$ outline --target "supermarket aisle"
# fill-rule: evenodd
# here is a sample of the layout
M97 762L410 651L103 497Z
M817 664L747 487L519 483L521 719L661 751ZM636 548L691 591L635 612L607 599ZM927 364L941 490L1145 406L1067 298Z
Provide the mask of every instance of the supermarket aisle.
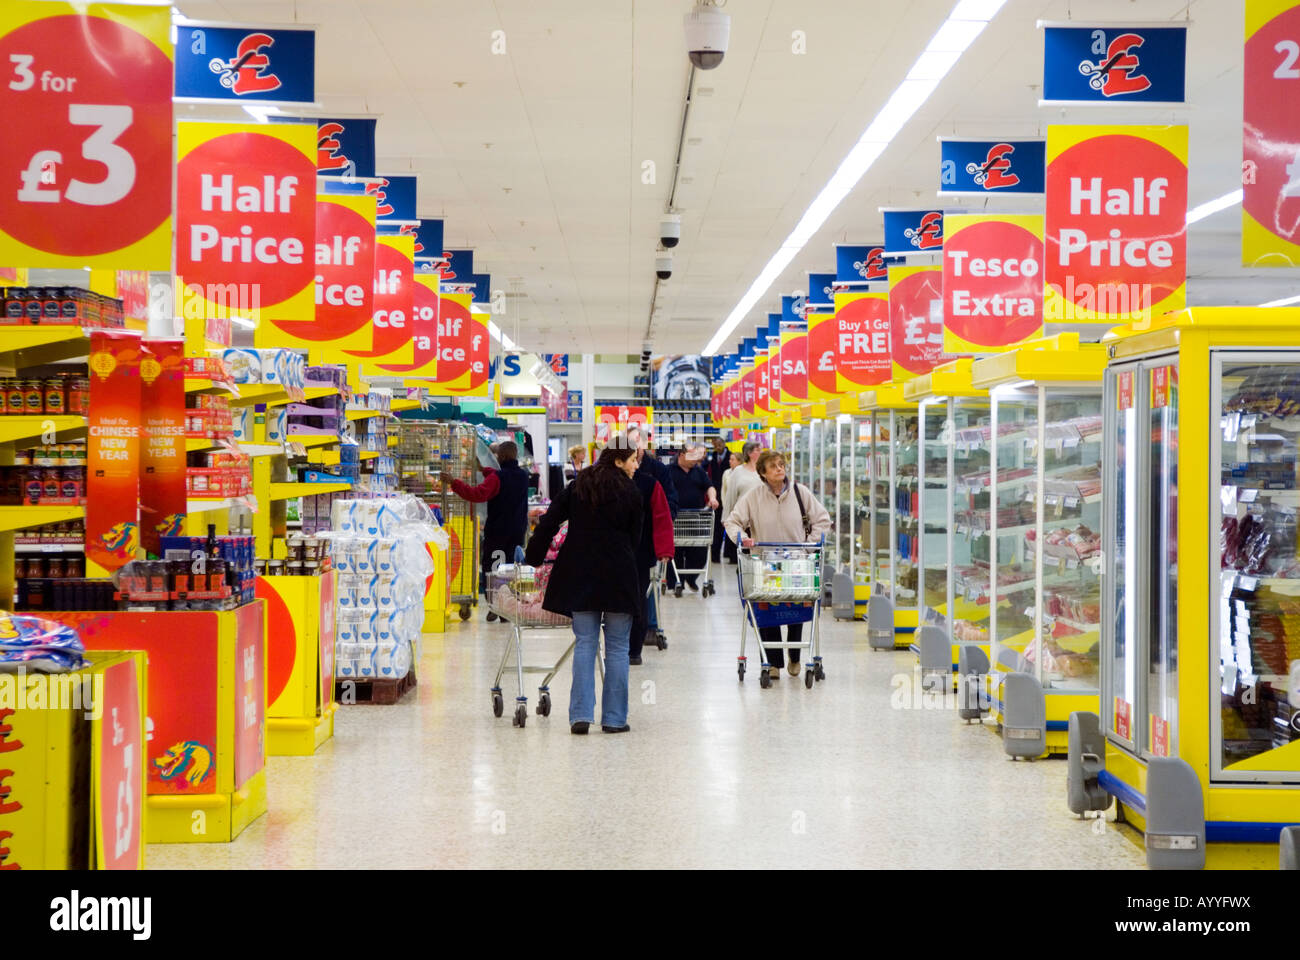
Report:
M555 684L552 718L531 717L523 731L491 716L488 689L501 652L505 628L477 621L427 640L416 697L392 708L341 708L334 738L312 758L271 758L269 765L270 810L231 845L149 846L149 867L900 867L1140 867L1145 859L1129 835L1109 824L1101 835L1070 816L1063 803L1065 766L1059 761L1024 764L1006 760L991 732L961 725L950 711L891 709L891 676L912 670L909 653L869 653L860 626L823 621L827 680L811 691L787 675L765 692L751 678L740 686L734 670L740 615L732 566L726 568L717 598L665 599L669 651L646 650L644 666L633 668L630 734L571 736L567 726L568 671ZM535 645L552 660L568 641L545 639Z

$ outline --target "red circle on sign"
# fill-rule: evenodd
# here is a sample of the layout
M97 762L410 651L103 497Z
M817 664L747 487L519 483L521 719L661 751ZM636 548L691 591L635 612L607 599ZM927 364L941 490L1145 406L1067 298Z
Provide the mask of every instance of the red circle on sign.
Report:
M1172 295L1186 280L1187 167L1167 149L1145 138L1127 135L1106 135L1086 140L1069 148L1049 164L1047 175L1047 281L1057 287L1063 296L1086 309L1095 309L1100 290L1129 290L1134 285L1150 285L1150 299L1145 306L1153 306ZM1087 241L1107 241L1094 264L1092 247L1071 253L1067 264L1061 264L1061 232L1081 230ZM1086 191L1097 177L1102 181L1097 214L1090 201L1082 201L1077 214L1071 213L1071 181L1078 177ZM1145 261L1155 243L1163 241L1172 247L1168 267L1156 267ZM1127 214L1106 211L1112 190L1127 194ZM1149 213L1157 200L1147 195L1160 177L1165 179L1157 214ZM1141 178L1143 213L1137 214L1135 178ZM1138 240L1145 246L1132 248L1133 257L1144 264L1125 263L1125 253ZM1144 305L1130 300L1134 312Z
M172 61L152 41L126 26L97 16L66 15L49 17L26 24L0 39L0 64L6 73L0 85L0 114L8 118L10 133L0 157L0 229L30 247L59 256L95 256L121 250L150 235L170 215ZM120 267L145 266L123 262Z
M888 340L890 321L888 300L872 296L854 300L837 310L833 324L836 338L837 371L848 380L851 386L862 387L878 385L890 379L891 367ZM885 333L884 350L875 353L877 333Z
M413 361L409 364L378 364L382 369L392 372L406 372L418 369L434 360L438 347L438 327L439 309L446 310L452 302L438 296L436 292L422 282L412 282L413 300L410 335L413 342ZM445 379L441 364L437 364L437 378L440 383Z
M943 294L945 299L944 320L946 328L968 343L983 346L999 346L1017 343L1036 333L1043 324L1043 242L1021 226L1003 221L985 221L965 227L947 236L944 254ZM1017 273L1023 273L1020 264L1032 262L1037 271L1031 276L972 276L972 260L979 259L989 263L995 258L1004 264L1015 261ZM1026 300L1033 308L1021 314ZM958 261L961 265L961 275L956 275Z
M386 244L378 244L376 250L376 274L395 279L399 290L375 295L375 308L389 310L384 327L376 323L373 328L372 356L380 356L391 353L412 339L413 327L412 311L414 299L413 265L400 251ZM395 311L402 312L401 325L396 325Z
M1300 57L1292 58L1290 45L1300 40L1300 7L1293 7L1268 22L1247 41L1245 47L1244 160L1253 167L1254 181L1244 183L1243 209L1268 230L1291 243L1300 244L1300 147L1296 142L1296 113L1295 92L1300 86ZM1290 265L1291 258L1276 262Z
M470 341L472 320L467 306L449 297L439 297L439 304L437 348L438 352L437 378L440 383L449 383L469 372L472 351Z
M276 589L262 577L255 579L254 595L258 599L266 601L267 671L266 705L272 705L285 689L292 675L297 653L297 641L296 630L292 615L284 599Z
M362 328L370 322L375 296L376 241L374 227L365 217L343 204L319 199L316 204L316 237L320 252L330 263L320 263L321 256L315 257L318 289L314 323L296 336L315 341L337 340ZM360 287L360 303L355 305L330 302ZM355 249L349 254L348 243L356 243ZM346 262L350 255L352 264Z
M942 273L938 270L927 270L908 275L891 286L889 295L892 360L909 373L919 375L930 372L938 363L942 353L942 343L930 342L930 334L939 334L941 339L942 323L931 324L931 306L936 301L943 304Z
M224 134L193 148L178 165L176 272L187 285L245 284L256 290L262 310L285 301L313 283L315 223L314 161L283 140L261 133ZM210 210L201 209L204 175L210 178L209 194L219 188L223 195L211 197ZM284 246L284 241L297 239L301 245L300 257ZM224 259L227 240L234 241L228 259ZM227 176L229 185L229 209L225 209ZM256 209L236 209L242 196L245 205ZM214 230L218 244L210 247Z
M812 388L816 388L824 393L835 394L837 390L835 367L835 333L836 325L833 317L826 316L815 325L809 318L809 330L807 338L807 369L808 397L812 395Z

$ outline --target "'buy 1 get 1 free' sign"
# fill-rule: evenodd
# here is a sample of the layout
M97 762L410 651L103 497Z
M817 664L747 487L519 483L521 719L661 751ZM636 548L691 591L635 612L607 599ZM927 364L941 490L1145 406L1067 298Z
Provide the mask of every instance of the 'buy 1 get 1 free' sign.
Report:
M1148 319L1186 306L1186 232L1188 131L1186 126L1051 126L1047 137L1045 319L1049 323L1110 325Z
M166 6L98 5L7 0L0 7L0 114L9 120L11 128L0 162L0 262L45 268L84 267L168 271L171 257L171 198L172 54L170 14Z
M838 394L856 393L888 381L891 375L889 294L883 291L836 293L834 318L836 390Z
M949 215L943 261L943 351L952 354L1000 352L1042 334L1044 325L1043 288L1044 263L1043 217L1035 215L961 215Z

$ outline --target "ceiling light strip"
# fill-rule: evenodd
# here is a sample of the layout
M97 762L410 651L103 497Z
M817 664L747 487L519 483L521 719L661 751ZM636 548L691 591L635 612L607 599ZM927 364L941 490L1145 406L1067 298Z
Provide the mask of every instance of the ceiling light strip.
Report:
M713 355L753 308L888 146L896 135L926 101L963 54L1003 6L1006 0L960 0L902 81L801 217L795 227L732 310L704 350L705 355Z
M1199 205L1188 212L1186 222L1189 226L1223 210L1227 209L1242 202L1243 196L1243 189L1238 189L1218 198Z

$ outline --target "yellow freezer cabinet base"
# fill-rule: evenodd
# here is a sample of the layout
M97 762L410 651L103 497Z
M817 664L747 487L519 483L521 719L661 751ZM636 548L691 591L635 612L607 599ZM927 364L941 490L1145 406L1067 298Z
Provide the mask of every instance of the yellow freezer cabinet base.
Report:
M1247 787L1211 786L1205 799L1206 833L1206 869L1231 870L1250 869L1277 870L1279 863L1279 848L1277 842L1253 842L1259 831L1270 832L1273 825L1296 824L1298 811L1296 791L1264 791ZM1146 765L1108 741L1106 749L1106 770L1110 778L1138 796L1133 803L1116 796L1115 807L1121 820L1135 829L1133 840L1141 846L1145 829L1145 814L1134 804L1146 796ZM1241 842L1231 842L1232 837L1246 838Z
M912 647L915 633L919 625L919 613L916 609L906 610L895 609L894 617L895 641L894 645L896 650L905 650Z

